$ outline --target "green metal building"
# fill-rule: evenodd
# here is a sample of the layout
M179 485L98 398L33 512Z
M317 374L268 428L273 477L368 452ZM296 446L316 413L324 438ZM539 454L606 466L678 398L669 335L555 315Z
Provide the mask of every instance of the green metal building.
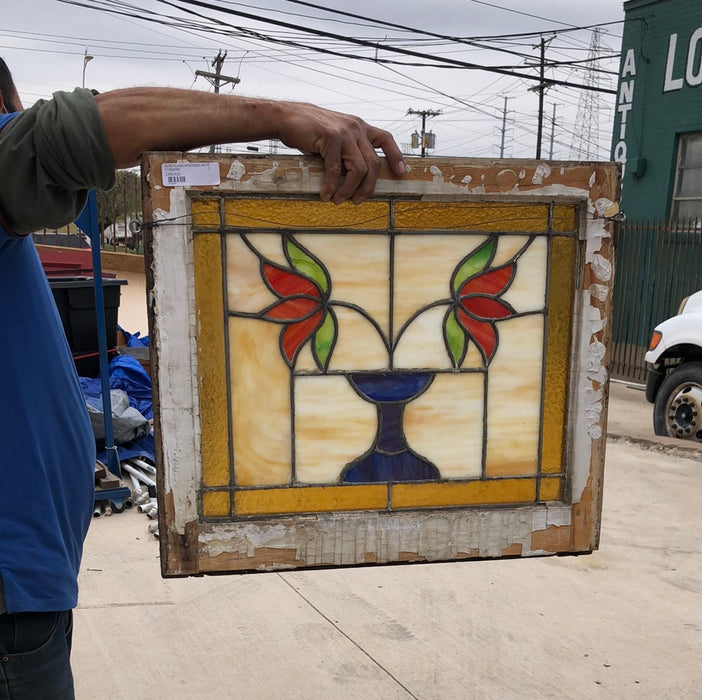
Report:
M702 0L630 0L624 3L625 20L612 149L612 157L623 164L622 209L628 219L650 221L702 219Z
M612 371L614 376L641 381L645 378L644 356L654 325L675 314L682 298L702 288L702 0L630 0L624 3L625 17L612 146L612 159L622 163L623 173L621 207L626 219L619 227L613 325Z

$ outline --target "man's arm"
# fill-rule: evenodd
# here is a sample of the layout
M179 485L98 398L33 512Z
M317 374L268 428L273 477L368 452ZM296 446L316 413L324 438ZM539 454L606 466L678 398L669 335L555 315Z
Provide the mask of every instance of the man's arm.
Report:
M375 150L379 148L384 152L394 173L401 177L405 169L400 150L388 132L369 125L357 117L330 111L305 103L275 101L165 88L128 88L102 93L95 98L110 149L117 168L127 167L137 164L143 152L151 150L188 150L206 145L275 138L302 151L322 155L325 167L325 179L320 195L323 200L338 203L349 199L359 204L373 193L381 164Z

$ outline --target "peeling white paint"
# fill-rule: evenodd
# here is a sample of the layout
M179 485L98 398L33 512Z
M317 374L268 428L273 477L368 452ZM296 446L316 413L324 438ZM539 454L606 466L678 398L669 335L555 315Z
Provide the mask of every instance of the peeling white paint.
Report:
M593 207L596 212L601 216L612 216L613 214L618 212L619 208L617 205L610 200L606 198L599 198L593 202Z
M543 182L543 180L549 177L551 173L551 167L546 163L539 163L536 168L533 176L531 182L536 185L541 185Z
M258 173L252 174L252 177L263 178L267 176L275 174L278 170L280 164L276 161L274 161L271 167L265 170Z
M468 175L467 175L463 177L461 181L462 184L469 184L472 180L473 179L472 176Z
M613 268L611 262L600 255L596 253L594 255L591 263L594 276L599 280L604 281L609 281L612 277Z
M592 296L599 301L602 302L606 301L609 294L609 287L605 285L601 284L592 284L589 289Z
M561 526L570 526L572 512L570 507L565 505L555 505L549 504L544 507L534 510L532 517L532 531L542 531L552 526L560 527Z
M240 182L246 171L244 164L238 160L234 160L227 173L226 178L232 180L236 182Z
M433 183L443 183L444 179L442 171L436 166L432 165L429 170L433 177Z
M596 181L596 173L594 170L591 174L589 181L589 186L591 189L594 185Z
M194 297L192 251L186 193L182 187L170 190L170 211L154 211L155 226L153 230L153 292L151 299L155 321L152 341L158 354L159 370L158 386L162 433L170 438L163 441L163 465L164 491L173 495L175 511L175 528L182 535L186 523L197 519L196 495L201 471L199 432L199 415L197 399ZM157 224L165 218L164 226Z
M539 506L511 509L436 512L320 514L316 516L288 518L276 524L240 522L217 525L216 531L201 533L199 545L203 554L209 557L232 554L233 546L238 557L253 558L258 550L269 549L293 552L296 560L312 566L327 565L339 566L362 563L367 555L380 562L398 561L403 554L416 552L429 562L460 558L465 556L498 557L509 547L516 544L521 545L523 555L534 554L531 548L532 530L570 524L570 507L562 505ZM271 565L261 564L260 569L286 568L288 564Z

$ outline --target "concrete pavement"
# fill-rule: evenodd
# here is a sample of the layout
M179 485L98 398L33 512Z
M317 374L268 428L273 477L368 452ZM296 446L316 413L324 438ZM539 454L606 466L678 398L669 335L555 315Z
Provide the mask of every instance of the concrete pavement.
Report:
M652 436L650 407L639 390L612 383L601 540L599 551L585 556L387 566L162 580L159 571L157 541L147 532L148 518L134 510L92 521L82 568L80 605L76 611L73 659L78 700L102 695L139 700L222 698L306 700L320 698L702 698L702 550L697 534L702 528L702 448Z

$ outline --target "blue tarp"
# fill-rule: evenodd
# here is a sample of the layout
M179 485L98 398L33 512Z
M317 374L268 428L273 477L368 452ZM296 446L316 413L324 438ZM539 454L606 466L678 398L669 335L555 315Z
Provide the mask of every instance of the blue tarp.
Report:
M121 330L125 337L126 341L126 345L129 347L149 347L149 336L140 337L140 331L132 334L122 328L118 325L118 329Z
M155 459L154 436L153 431L141 439L135 441L117 446L117 450L120 461L122 461L133 458L146 458L155 464ZM107 458L106 450L98 453L97 459L105 463Z
M151 379L146 371L136 359L127 355L118 355L112 359L109 365L109 381L110 389L123 389L129 397L130 405L136 409L149 420L153 419L153 411Z
M133 357L126 355L118 355L111 360L108 367L110 390L122 390L127 394L129 405L137 411L147 420L153 420L153 408L151 379L140 363ZM153 431L147 435L128 443L117 445L120 461L134 457L144 457L155 462ZM101 379L80 377L79 379L86 403L94 409L102 410L102 390ZM133 347L148 344L148 338L140 339L137 334L132 336ZM98 454L98 459L105 462L107 454L104 450ZM100 450L104 445L103 441Z

